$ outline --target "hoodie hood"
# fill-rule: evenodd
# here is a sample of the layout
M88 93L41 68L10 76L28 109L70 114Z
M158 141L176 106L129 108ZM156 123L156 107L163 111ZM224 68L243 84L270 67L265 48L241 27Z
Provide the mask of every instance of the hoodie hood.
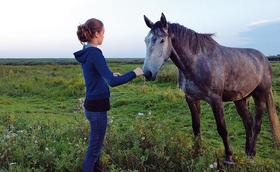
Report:
M85 49L78 51L74 53L74 56L77 61L81 63L85 63L87 58L87 53L88 55L87 50L88 49Z
M88 43L89 44L86 44L84 45L82 50L75 52L74 55L76 60L81 63L85 63L87 58L88 52L89 51L87 51L89 47L93 47L92 45Z

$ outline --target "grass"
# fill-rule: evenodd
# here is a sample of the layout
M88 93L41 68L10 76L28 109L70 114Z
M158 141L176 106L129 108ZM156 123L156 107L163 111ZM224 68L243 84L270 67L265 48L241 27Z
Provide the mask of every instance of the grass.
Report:
M141 77L127 84L111 89L111 100L112 108L109 113L109 122L102 157L102 163L107 166L110 171L215 171L219 170L230 171L280 171L280 150L275 149L271 136L267 114L264 113L262 129L257 142L257 154L253 161L247 160L244 152L245 134L242 122L235 109L233 103L225 103L225 118L236 165L232 167L225 167L222 163L224 155L224 147L216 129L216 124L211 109L208 104L202 101L201 114L201 148L197 149L192 132L190 112L184 100L184 94L177 88L177 71L174 65L168 64L161 71L156 82L145 82ZM89 126L81 108L79 99L84 96L84 83L80 65L20 65L16 66L10 65L1 65L0 70L0 171L81 171L82 163L87 146ZM273 63L273 84L274 98L279 115L280 113L280 63ZM123 73L136 67L141 64L112 62L110 66L112 70ZM218 168L211 168L216 161ZM253 104L250 100L250 109L253 110Z

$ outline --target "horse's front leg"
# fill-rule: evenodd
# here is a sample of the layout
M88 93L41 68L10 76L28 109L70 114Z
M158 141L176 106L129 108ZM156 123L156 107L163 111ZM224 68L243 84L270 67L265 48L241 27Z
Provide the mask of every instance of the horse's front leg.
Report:
M230 164L228 165L234 164L232 156L232 150L229 143L228 135L224 118L224 108L223 103L221 98L214 98L209 102L212 108L216 122L217 126L217 129L220 136L222 137L225 149L225 164Z
M188 105L191 112L192 120L192 125L194 136L197 137L195 138L200 137L200 101L198 100L194 100L190 97L186 95L185 94L186 101Z

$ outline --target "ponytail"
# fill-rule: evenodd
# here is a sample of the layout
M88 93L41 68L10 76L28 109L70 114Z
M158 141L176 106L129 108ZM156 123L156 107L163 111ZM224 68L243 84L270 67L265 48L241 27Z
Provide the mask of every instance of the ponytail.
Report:
M87 42L91 41L92 38L94 38L96 32L98 32L102 31L103 25L103 24L100 20L92 18L92 19L87 20L86 23L82 24L77 27L77 35L79 40L83 45L86 41Z

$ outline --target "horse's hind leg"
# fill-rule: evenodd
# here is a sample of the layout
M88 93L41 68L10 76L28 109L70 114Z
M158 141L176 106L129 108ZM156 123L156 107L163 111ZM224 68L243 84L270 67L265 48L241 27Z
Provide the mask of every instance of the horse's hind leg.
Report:
M200 135L200 101L198 100L193 100L190 96L189 98L186 94L185 98L191 112L192 120L192 124L193 132L195 136L196 137Z
M245 151L248 156L250 156L250 150L252 134L253 134L252 131L253 124L252 117L248 109L247 104L247 98L245 98L234 102L238 113L242 119L244 127L245 127L246 133L246 142Z
M222 138L224 144L226 157L225 158L225 164L230 164L228 165L234 164L232 157L232 150L229 143L228 136L228 135L224 118L224 108L223 103L221 99L222 98L213 98L210 102L210 104L212 108L216 122L217 126L217 129L219 134Z
M253 156L255 156L256 152L256 142L258 134L260 133L262 121L262 115L265 110L266 105L266 101L267 93L266 91L257 91L257 90L253 93L252 97L253 96L255 104L255 115L253 129L253 135L251 145L250 155Z

